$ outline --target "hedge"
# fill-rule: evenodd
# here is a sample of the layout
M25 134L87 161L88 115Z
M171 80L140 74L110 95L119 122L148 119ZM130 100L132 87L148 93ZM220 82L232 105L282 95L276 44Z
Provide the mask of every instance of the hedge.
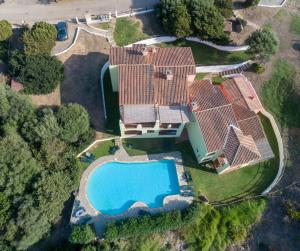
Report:
M113 222L108 223L106 226L105 232L104 234L105 238L111 240L121 238L126 238L136 236L149 234L155 232L163 232L181 227L183 225L192 223L196 217L197 213L200 208L200 204L193 204L186 209L181 211L179 210L165 212L155 215L148 215L142 216L135 218L130 218Z

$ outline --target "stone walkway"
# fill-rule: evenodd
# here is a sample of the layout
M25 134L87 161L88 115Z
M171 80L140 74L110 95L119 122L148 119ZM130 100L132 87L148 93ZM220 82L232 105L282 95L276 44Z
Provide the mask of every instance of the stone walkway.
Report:
M122 146L121 142L116 142L116 144L120 146L120 148L115 155L105 156L94 161L85 171L82 176L80 186L74 202L71 219L71 223L76 224L80 224L85 217L92 217L87 223L94 224L98 237L102 236L106 222L112 221L129 217L134 217L138 216L141 209L152 214L177 209L183 209L193 202L193 197L188 197L178 194L165 197L163 203L164 206L159 208L149 208L146 204L139 202L134 203L128 210L128 211L120 215L113 216L102 214L92 206L88 199L86 188L89 177L95 169L106 163L113 161L132 162L156 161L164 159L173 159L176 163L176 169L178 177L179 186L182 188L188 185L184 177L184 169L180 152L174 152L150 155L134 156L129 156ZM85 213L78 218L74 217L74 214L78 208L85 208Z

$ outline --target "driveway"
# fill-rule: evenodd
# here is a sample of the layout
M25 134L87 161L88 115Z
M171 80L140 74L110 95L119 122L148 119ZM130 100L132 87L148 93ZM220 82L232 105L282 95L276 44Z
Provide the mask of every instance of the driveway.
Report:
M76 44L67 52L57 57L64 63L65 71L65 78L63 83L61 86L61 103L78 103L85 107L90 115L91 123L98 133L97 136L102 138L102 132L104 129L104 116L101 97L100 79L99 81L101 66L107 61L110 46L106 40L102 37L90 34L81 30Z
M26 22L33 22L42 20L53 21L68 19L73 19L76 17L83 17L85 12L89 11L92 14L96 14L96 15L109 13L109 11L114 12L118 9L118 12L126 11L131 9L144 8L152 8L154 4L158 2L158 0L113 0L109 1L105 0L69 0L56 3L52 0L5 0L5 2L0 5L0 15L1 19L5 19L11 22L20 24L23 20Z

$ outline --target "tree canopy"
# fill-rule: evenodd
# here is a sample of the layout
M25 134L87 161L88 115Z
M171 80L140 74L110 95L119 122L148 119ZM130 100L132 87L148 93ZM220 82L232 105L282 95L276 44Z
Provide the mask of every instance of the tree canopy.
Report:
M24 92L31 94L45 94L50 93L63 81L64 75L64 71L63 64L55 57L48 55L26 55L20 52L15 52L11 57L9 61L9 70L11 75L16 77L25 87Z
M87 244L96 239L96 235L94 231L90 225L86 224L84 225L77 225L73 227L71 234L69 238L70 242L76 244Z
M27 97L2 87L0 91L0 207L0 250L26 250L49 233L52 224L62 212L65 201L69 199L71 193L78 185L80 176L82 171L77 159L75 158L78 147L82 147L81 138L88 138L90 134L89 122L87 117L87 126L79 122L75 111L76 116L66 116L63 123L58 115L67 114L74 110L86 114L85 109L78 105L67 105L66 112L59 112L60 109L36 108ZM74 132L79 133L81 137L72 137L72 144L61 136L65 129L63 125L81 125L89 129Z
M5 40L12 36L13 32L12 33L12 28L11 24L7 21L5 20L1 20L0 23L0 42Z
M161 0L156 9L159 17L165 30L169 33L178 37L184 37L192 34L204 40L211 40L220 43L228 43L229 39L224 30L224 18L220 12L219 9L223 11L225 17L231 10L230 0L225 1L218 0L218 9L213 3L213 1L197 0L175 0L177 1L169 0Z
M257 57L261 59L268 59L274 54L278 51L279 41L277 36L269 27L265 27L261 29L256 31L248 38L247 43L248 43L250 47L249 52L253 54Z
M51 51L55 44L55 42L57 35L57 31L55 25L44 22L38 22L34 24L32 28L24 32L23 36L23 40L25 48L25 53L28 54L50 54Z

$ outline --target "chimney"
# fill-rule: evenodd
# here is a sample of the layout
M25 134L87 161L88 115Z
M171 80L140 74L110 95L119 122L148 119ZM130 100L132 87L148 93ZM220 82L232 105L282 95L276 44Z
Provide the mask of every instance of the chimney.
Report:
M142 54L143 56L147 56L149 52L147 47L146 46L142 48Z
M168 69L166 71L166 78L168 81L172 81L173 79L173 75L172 70Z
M191 102L192 110L196 110L198 108L198 104L197 101L193 101Z

